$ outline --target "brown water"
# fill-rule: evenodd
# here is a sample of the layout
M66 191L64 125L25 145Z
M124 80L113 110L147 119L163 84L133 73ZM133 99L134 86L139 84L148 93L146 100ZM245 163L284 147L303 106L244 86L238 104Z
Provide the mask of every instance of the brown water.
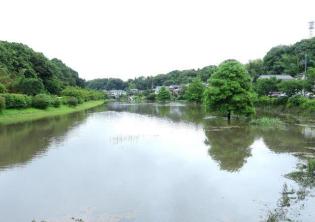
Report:
M288 124L285 129L265 129L249 126L245 123L234 120L230 126L224 119L207 115L198 107L175 104L168 105L148 104L133 105L114 103L88 112L84 112L22 124L0 127L0 222L30 222L34 219L50 221L73 221L72 217L81 218L86 222L195 222L223 221L225 222L266 221L268 216L281 213L282 218L298 221L315 222L315 193L312 186L288 179L285 175L296 170L298 164L305 162L297 153L314 153L315 141L315 126L311 124ZM284 185L295 191L290 196L289 205L282 206ZM303 198L296 195L303 191Z

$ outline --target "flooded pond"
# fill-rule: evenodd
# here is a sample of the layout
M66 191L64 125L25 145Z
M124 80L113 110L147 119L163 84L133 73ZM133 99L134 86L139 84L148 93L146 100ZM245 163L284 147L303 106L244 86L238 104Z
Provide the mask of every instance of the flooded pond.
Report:
M314 222L315 214L315 193L312 186L289 178L285 175L294 171L304 162L303 155L314 155L315 139L315 126L311 124L288 124L285 129L261 129L235 120L229 126L225 119L209 116L198 107L175 104L166 105L150 104L133 105L113 103L90 111L11 126L0 126L0 222L31 222L31 220L53 222L76 221L80 218L87 222L207 222L211 221L226 222L265 221L272 220L275 215L284 220Z

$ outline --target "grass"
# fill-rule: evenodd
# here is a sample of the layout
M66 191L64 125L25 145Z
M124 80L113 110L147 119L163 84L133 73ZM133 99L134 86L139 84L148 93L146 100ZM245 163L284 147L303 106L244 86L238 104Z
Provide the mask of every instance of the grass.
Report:
M36 120L48 117L50 117L67 114L76 112L92 108L100 105L104 103L104 100L99 100L97 101L91 101L80 104L75 107L71 107L64 105L63 105L58 108L50 107L44 110L34 108L20 109L7 109L0 113L0 124L3 125L13 124L18 123Z
M262 118L255 119L250 122L250 124L267 128L275 128L280 129L284 128L284 122L277 118L266 117L262 117Z

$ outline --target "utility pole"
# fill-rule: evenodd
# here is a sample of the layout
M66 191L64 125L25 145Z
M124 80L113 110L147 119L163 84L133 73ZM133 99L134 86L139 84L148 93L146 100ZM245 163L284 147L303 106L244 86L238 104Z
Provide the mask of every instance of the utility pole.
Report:
M309 24L310 38L314 37L313 36L314 24L315 22L314 21L310 21Z

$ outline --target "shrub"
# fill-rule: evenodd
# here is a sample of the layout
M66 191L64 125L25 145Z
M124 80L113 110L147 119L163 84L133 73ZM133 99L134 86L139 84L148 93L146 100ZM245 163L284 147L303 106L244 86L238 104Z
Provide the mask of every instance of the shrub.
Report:
M315 99L309 99L304 103L302 104L302 108L306 109L310 111L315 111Z
M308 99L300 95L296 95L291 97L288 99L288 107L299 107L303 105L303 104L307 102Z
M22 94L11 94L7 93L9 94L2 94L1 96L5 98L6 106L6 108L26 108L31 106L32 102L32 98L29 96Z
M68 87L64 89L61 94L64 96L71 97L75 97L78 101L78 103L81 103L85 101L94 100L105 99L105 95L103 92L94 90L90 90L77 87Z
M59 97L55 96L51 98L51 105L56 108L59 107L60 107L61 103L61 99Z
M257 98L255 102L255 105L263 105L263 106L267 105L271 105L275 104L275 102L276 98L271 97L267 96L261 96Z
M0 84L0 93L5 93L6 92L6 88L1 82Z
M35 108L41 109L45 109L51 104L51 100L50 96L49 96L45 94L39 94L35 96L34 95L32 102L32 106Z
M259 126L263 127L272 128L284 128L284 124L281 120L277 118L263 117L261 118L259 118L251 121L250 124Z
M78 99L75 97L69 97L67 101L67 104L70 106L77 106L79 102L78 103Z
M22 78L19 82L18 80L16 87L17 91L18 91L24 94L31 95L35 95L43 92L44 90L44 86L41 80L36 78Z
M151 101L155 101L156 100L156 96L155 93L151 93L146 96L146 100Z
M6 106L5 102L5 98L1 96L0 97L0 113L4 110Z

